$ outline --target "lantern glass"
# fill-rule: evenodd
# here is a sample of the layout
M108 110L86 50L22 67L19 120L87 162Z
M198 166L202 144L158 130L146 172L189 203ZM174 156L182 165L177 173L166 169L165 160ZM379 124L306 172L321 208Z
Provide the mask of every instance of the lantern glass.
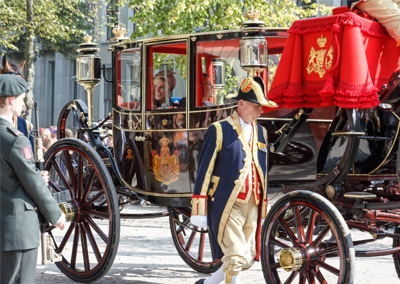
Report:
M90 83L95 84L99 82L101 78L100 69L101 71L101 62L100 57L90 55L86 56L79 56L77 59L77 78L78 82L86 82Z
M266 68L268 63L267 48L267 42L264 37L259 37L243 37L240 41L240 61L241 67L245 70L256 68L258 70Z
M214 70L213 74L214 78L213 77L214 84L213 84L215 89L221 89L225 87L225 67L224 62L218 59L213 59L212 62Z

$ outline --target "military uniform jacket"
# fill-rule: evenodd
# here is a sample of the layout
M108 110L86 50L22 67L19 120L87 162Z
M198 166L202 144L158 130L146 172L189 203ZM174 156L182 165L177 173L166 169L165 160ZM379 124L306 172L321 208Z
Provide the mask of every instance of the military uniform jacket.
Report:
M253 127L252 148L247 141L241 128L237 111L232 116L223 121L214 123L208 128L205 134L205 138L199 158L199 162L192 201L192 215L206 215L210 232L210 237L214 259L221 258L223 255L219 245L221 243L225 227L231 211L240 191L245 185L246 177L250 173L252 160L253 158L262 188L261 197L262 216L264 219L267 211L267 199L266 195L267 181L268 156L267 149L267 134L266 129L261 126L254 123Z
M24 250L39 247L39 224L37 208L51 224L56 224L62 213L47 187L45 182L42 177L40 172L35 166L30 142L21 132L14 128L10 122L0 117L0 227L0 251Z

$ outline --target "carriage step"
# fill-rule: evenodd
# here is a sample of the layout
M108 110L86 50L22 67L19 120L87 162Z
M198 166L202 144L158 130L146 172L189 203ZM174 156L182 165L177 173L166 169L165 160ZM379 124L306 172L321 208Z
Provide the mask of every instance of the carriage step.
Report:
M393 137L386 137L370 136L365 136L361 137L358 138L362 139L377 141L382 141L393 140Z
M373 199L378 197L375 194L366 192L348 192L344 194L344 197L354 199Z
M336 132L332 132L332 136L344 136L342 137L349 136L363 136L367 133L360 131L334 131Z

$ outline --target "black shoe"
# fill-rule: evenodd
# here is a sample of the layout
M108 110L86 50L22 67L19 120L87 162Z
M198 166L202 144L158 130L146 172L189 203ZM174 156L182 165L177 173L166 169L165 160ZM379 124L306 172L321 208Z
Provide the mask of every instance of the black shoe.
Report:
M197 284L203 284L205 280L206 279L201 279L199 280L198 280L194 283Z

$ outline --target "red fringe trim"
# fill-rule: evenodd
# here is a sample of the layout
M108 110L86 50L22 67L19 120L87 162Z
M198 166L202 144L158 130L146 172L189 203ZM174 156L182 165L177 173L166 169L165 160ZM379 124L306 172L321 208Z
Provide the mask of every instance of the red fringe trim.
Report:
M340 86L336 91L336 95L334 99L334 104L340 107L349 108L369 108L377 106L379 103L377 91L378 91L377 87L371 84L362 88L363 89L352 87L354 88L350 88L348 84L343 83L342 85L347 85L346 87Z
M325 17L309 19L302 20L298 20L293 23L291 27L288 31L290 33L297 33L302 34L312 32L331 31L332 25L336 23L342 26L355 26L359 27L362 33L370 36L381 37L385 37L389 35L386 30L380 23L363 18L352 12L343 13L343 14Z

